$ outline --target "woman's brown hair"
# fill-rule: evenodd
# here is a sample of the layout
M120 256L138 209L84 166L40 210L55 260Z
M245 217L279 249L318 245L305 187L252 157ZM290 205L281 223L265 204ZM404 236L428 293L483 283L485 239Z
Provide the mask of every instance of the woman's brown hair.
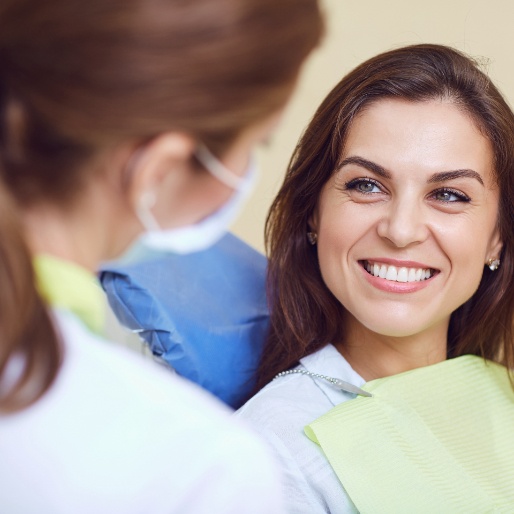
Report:
M62 353L44 305L36 291L30 257L23 240L16 210L40 202L53 202L63 207L74 200L91 170L88 164L102 151L123 143L144 141L167 130L185 132L217 152L224 151L245 128L278 110L287 100L304 59L320 40L323 28L317 0L4 0L0 7L0 176L3 183L0 193L0 279L3 283L0 298L0 410L17 410L33 403L48 389L57 374ZM13 383L6 375L14 360L22 364L23 371Z
M452 102L469 115L490 142L494 153L494 169L500 192L499 224L503 245L500 270L493 272L486 268L477 292L469 300L452 314L448 334L448 357L475 354L504 364L514 370L514 343L512 326L514 307L514 115L498 90L472 59L449 47L425 44L406 47L383 53L363 63L343 78L321 104L298 144L292 157L285 180L269 212L266 227L266 242L269 255L268 286L271 315L270 329L258 371L258 388L262 387L278 373L293 366L303 357L312 353L333 341L339 341L344 332L343 319L344 308L323 283L318 263L316 249L307 241L308 221L316 207L322 189L337 167L353 120L358 113L380 99L395 98L416 102L439 98Z

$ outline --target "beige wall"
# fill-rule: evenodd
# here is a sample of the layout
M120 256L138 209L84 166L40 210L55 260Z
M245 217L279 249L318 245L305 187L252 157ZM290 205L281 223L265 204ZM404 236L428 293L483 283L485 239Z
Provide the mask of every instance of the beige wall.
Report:
M262 172L260 182L251 200L233 227L234 232L259 250L263 250L263 228L267 210L281 183L288 161L296 142L321 100L345 73L367 58L386 50L413 43L439 43L453 46L475 57L484 58L486 69L514 108L514 0L321 0L325 9L328 28L327 35L321 47L311 56L304 69L296 92L285 113L282 124L268 147L259 152L258 159Z

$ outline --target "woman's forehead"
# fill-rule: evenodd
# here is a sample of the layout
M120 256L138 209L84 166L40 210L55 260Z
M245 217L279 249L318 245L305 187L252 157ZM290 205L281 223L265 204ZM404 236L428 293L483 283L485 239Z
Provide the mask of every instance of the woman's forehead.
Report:
M452 102L438 99L416 102L394 99L385 99L376 102L361 112L354 120L348 131L340 161L351 157L359 157L376 163L392 173L405 169L422 173L434 173L449 170L468 168L473 169L483 176L485 182L494 181L493 170L494 157L491 143L479 128L473 118Z

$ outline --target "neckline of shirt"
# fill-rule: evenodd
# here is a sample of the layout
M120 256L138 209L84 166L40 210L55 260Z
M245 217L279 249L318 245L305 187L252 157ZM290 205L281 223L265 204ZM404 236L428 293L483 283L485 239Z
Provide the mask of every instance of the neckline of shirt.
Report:
M366 382L351 366L341 353L330 343L316 352L300 359L300 366L310 372L343 380L352 384L358 387L362 387ZM355 395L344 391L325 380L310 377L314 382L323 392L334 406L346 400L350 397L353 398Z

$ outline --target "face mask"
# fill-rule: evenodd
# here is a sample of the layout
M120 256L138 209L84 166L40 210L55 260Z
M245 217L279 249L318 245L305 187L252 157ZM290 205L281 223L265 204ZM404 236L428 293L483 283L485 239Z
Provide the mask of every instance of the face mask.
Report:
M183 227L171 229L162 229L151 211L156 202L155 193L148 193L140 200L137 213L139 219L147 231L141 238L141 242L146 246L158 250L184 254L196 252L206 249L216 243L227 231L230 225L234 221L252 190L257 178L257 167L252 159L245 174L242 178L226 168L203 144L196 150L195 155L205 168L217 179L235 191L230 199L220 208L212 214L197 223Z

